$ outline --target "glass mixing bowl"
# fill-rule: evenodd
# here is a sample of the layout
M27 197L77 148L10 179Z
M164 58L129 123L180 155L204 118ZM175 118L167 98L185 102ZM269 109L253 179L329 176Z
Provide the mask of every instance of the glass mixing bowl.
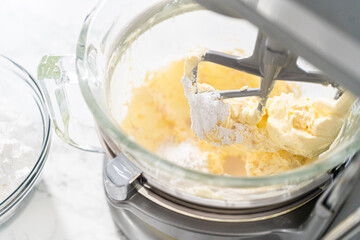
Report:
M26 70L7 58L0 55L0 95L1 103L7 103L6 107L15 111L21 115L17 116L27 125L26 121L29 121L36 126L36 132L25 130L20 136L27 142L32 142L34 151L32 156L35 156L35 159L20 159L21 163L25 164L24 160L32 162L26 165L26 169L19 163L15 164L14 162L10 163L11 167L6 169L13 171L26 171L26 177L16 186L7 180L15 181L15 179L5 179L5 184L14 188L8 189L11 193L4 199L0 199L0 224L4 223L9 217L11 217L22 204L37 182L41 173L49 151L51 139L51 121L46 109L43 96L38 85ZM0 178L5 178L7 173L1 164L7 164L3 156L7 156L0 154L0 170L1 174Z
M232 50L236 48L243 49L247 55L252 53L257 31L256 27L245 20L226 17L204 9L194 2L185 0L162 1L132 0L125 1L107 0L100 3L87 17L81 31L76 52L76 70L83 96L102 134L116 148L115 152L124 152L142 171L149 184L177 197L202 204L220 207L232 207L243 208L263 206L277 202L286 201L314 188L324 181L323 176L354 154L360 148L360 139L359 102L355 103L338 137L328 152L322 153L319 159L302 167L273 176L253 177L238 177L203 173L179 166L148 151L131 138L116 122L121 120L127 112L126 103L130 100L132 88L141 84L147 71L155 69L173 60L182 58L188 54L190 50L205 47L220 51ZM312 85L310 94L327 93L326 87Z

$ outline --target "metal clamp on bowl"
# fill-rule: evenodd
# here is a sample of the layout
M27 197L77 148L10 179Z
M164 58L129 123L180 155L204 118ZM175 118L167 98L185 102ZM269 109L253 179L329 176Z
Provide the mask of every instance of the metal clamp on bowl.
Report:
M133 184L141 175L142 171L127 158L124 154L120 153L119 155L110 161L107 165L104 170L104 177L105 177L104 181L105 189L109 197L114 201L123 201L129 199L136 191Z

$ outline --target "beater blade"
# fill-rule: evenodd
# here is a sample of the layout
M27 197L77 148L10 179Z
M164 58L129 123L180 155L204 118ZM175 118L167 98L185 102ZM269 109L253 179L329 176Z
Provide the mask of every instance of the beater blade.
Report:
M339 90L335 97L341 96L342 92L339 88L338 84L330 79L322 73L314 72L308 72L300 68L297 64L298 56L284 47L275 40L266 36L263 32L259 31L252 56L243 58L241 57L211 50L206 51L201 57L201 61L211 62L261 77L260 88L254 88L240 89L234 90L216 91L222 99L255 96L260 97L259 102L258 109L261 113L266 103L268 98L274 86L275 80L279 80L294 81L321 84L324 85L331 85ZM196 86L197 82L198 64L192 69L192 83ZM201 93L199 90L195 93Z

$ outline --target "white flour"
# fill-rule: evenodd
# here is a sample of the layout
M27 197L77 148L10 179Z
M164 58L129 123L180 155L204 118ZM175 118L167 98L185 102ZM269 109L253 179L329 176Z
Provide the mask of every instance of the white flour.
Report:
M185 91L185 95L188 100L190 107L190 115L192 124L191 127L196 134L200 139L206 139L204 132L209 132L216 127L218 122L224 122L229 112L229 106L219 99L219 94L212 92L205 92L201 94L195 94L192 92L194 87L190 79L186 75L182 78L182 82ZM213 88L208 90L214 90Z
M41 126L36 125L33 121L24 115L9 107L6 101L0 99L0 203L6 199L22 182L30 172L34 165L37 159L41 145L42 140L41 133Z
M196 145L189 140L187 140L178 144L171 142L166 142L161 145L157 150L157 154L163 158L184 167L200 171L207 172L207 154L200 151Z
M190 108L191 128L200 139L204 139L208 141L213 133L219 142L215 141L210 141L214 145L222 146L223 145L230 145L234 143L238 143L251 142L253 137L252 130L256 127L241 123L234 123L231 129L226 126L226 122L231 115L231 109L229 104L225 101L221 100L219 95L213 87L205 83L192 83L196 80L192 70L198 65L201 60L202 50L200 52L195 51L193 55L190 55L186 58L184 70L184 75L181 81L185 91L185 97L187 98ZM259 113L256 108L251 108L251 106L243 110L247 121L254 119L258 119ZM201 94L195 94L197 87ZM225 126L220 125L225 123Z

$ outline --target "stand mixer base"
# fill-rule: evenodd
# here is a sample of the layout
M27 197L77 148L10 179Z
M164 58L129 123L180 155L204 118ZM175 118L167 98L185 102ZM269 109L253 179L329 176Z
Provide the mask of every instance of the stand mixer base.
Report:
M292 224L297 224L301 225L300 221L305 221L313 207L314 203L308 203L286 216L271 219L272 223L268 224L269 228L267 232L262 231L256 232L256 227L262 228L266 223L263 221L250 224L254 226L249 228L243 223L238 223L238 226L233 226L234 233L230 234L224 231L224 233L218 232L206 232L187 230L175 225L171 221L166 222L166 216L162 219L148 219L148 217L144 217L135 210L135 211L110 204L110 209L115 223L128 238L129 239L154 239L164 240L183 239L190 240L194 239L199 240L211 240L224 239L228 240L249 239L259 240L262 239L275 240L290 239L292 236L284 229L271 229L274 224L279 225L285 223L285 225ZM252 229L253 232L244 233ZM159 213L159 215L163 215L163 213Z

